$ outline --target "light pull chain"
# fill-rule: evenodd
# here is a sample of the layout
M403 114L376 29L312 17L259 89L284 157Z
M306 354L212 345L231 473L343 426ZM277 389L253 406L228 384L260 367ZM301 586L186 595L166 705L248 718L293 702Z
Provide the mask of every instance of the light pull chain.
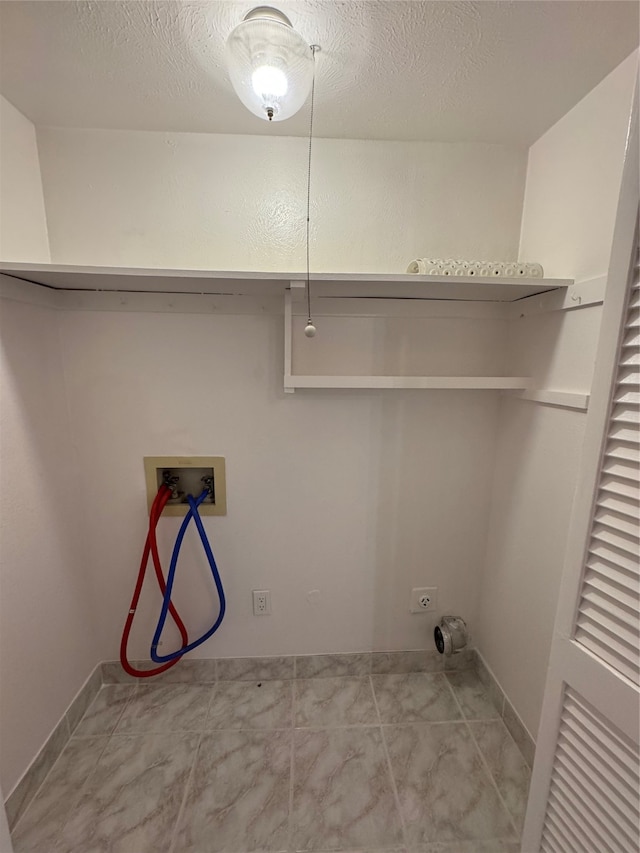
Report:
M311 95L309 135L308 158L307 191L306 232L306 285L308 317L307 323L304 332L307 337L313 337L316 333L316 328L312 321L311 308L310 260L310 202L311 180L311 167L315 90L315 76L316 72L315 55L320 46L311 44L311 49L313 57L313 71Z

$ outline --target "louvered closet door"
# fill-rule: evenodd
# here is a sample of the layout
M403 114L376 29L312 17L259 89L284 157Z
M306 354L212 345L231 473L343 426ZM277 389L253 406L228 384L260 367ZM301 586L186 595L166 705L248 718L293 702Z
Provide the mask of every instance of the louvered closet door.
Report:
M640 583L639 564L640 542L638 521L640 514L640 349L640 287L637 262L631 277L630 297L625 316L602 464L597 488L596 499L574 636L578 642L638 685L640 672L638 653L640 645Z
M574 505L553 640L522 847L524 853L640 853L640 687L640 539L639 535L640 427L640 296L637 231L639 197L637 101L628 145L605 298L597 360L586 427L582 465Z

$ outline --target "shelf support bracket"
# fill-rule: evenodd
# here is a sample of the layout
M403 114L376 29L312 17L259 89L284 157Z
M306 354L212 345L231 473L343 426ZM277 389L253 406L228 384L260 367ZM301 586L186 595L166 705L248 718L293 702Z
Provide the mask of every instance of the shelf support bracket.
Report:
M298 280L292 280L285 291L284 298L284 389L285 393L295 393L295 388L292 379L292 355L293 327L292 304L294 297L304 292L306 285L304 281Z

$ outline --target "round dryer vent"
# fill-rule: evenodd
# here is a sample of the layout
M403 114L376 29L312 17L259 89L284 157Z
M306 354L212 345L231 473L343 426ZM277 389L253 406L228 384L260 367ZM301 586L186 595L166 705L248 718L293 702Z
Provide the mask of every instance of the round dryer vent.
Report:
M434 630L434 637L437 650L442 654L449 655L458 653L467 646L468 638L467 626L462 618L454 616L444 616Z

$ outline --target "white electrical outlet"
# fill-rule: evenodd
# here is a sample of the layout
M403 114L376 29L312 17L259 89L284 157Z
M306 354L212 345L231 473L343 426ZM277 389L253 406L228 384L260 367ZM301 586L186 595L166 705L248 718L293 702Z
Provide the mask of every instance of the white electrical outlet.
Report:
M415 588L411 590L410 604L409 607L411 613L421 613L433 611L437 608L437 587L427 587L423 588Z
M270 590L252 590L253 598L253 612L255 616L264 615L271 615L271 603Z

